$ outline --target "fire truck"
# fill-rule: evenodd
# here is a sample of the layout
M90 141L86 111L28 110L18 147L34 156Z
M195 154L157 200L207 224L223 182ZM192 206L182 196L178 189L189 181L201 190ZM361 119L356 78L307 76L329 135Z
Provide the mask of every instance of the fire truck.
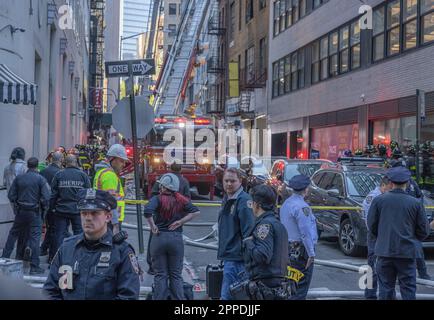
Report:
M209 137L203 138L199 141L190 141L195 139L191 135L197 138L197 133L202 129L206 129L212 131L214 139L215 129L210 118L204 117L198 117L194 118L174 115L161 115L155 119L155 125L153 129L144 140L140 149L140 165L141 185L146 196L150 199L153 186L160 176L170 172L170 167L171 163L166 163L167 156L170 155L172 160L181 165L181 173L189 182L191 187L196 187L199 194L205 196L209 194L211 201L214 197L214 187L216 182L215 173L215 168L213 157L205 151L199 159L195 156L198 149L205 141L210 143L215 151L214 145L215 141L207 141ZM127 146L127 155L131 157L131 161L123 171L122 175L133 172L132 158L134 150L129 146ZM176 129L177 139L177 147L173 147L174 138L166 131L170 129Z

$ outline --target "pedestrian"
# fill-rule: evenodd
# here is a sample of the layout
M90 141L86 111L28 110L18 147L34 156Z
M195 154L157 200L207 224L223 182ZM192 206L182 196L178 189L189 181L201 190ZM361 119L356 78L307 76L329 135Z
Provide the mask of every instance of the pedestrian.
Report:
M43 287L44 293L53 300L138 300L140 288L140 277L141 271L133 247L125 241L126 237L124 232L113 235L107 224L112 220L111 211L117 207L116 199L107 192L90 189L81 189L78 194L78 203L77 207L80 211L81 222L84 233L67 238L61 246L55 256L51 265L49 275Z
M4 186L9 190L14 180L18 175L23 174L27 172L27 166L25 161L25 151L22 147L18 147L13 149L10 158L10 163L6 166L4 170L3 181Z
M17 212L11 232L15 232L19 234L18 243L26 246L25 250L17 247L17 251L23 252L23 258L30 261L30 274L37 274L45 272L39 266L39 248L41 236L43 215L48 208L51 191L47 181L37 171L38 164L39 160L33 157L27 160L28 171L24 174L17 176L13 182L8 194L9 201L14 204ZM4 257L9 257L15 243L11 245L7 243L3 253Z
M25 158L25 149L18 147L13 149L10 158L10 163L5 167L4 171L3 180L3 184L8 192L15 178L19 175L23 174L27 172L27 165L24 160ZM19 233L17 229L11 228L9 232L7 240L3 252L2 257L9 258L12 252L16 242L19 237ZM20 248L24 248L24 244L17 244L16 259L21 261L23 258L23 251L17 249ZM17 213L16 208L12 203L12 209L15 216Z
M313 274L315 254L315 246L318 240L318 236L316 223L316 219L311 209L304 199L309 194L309 187L311 183L310 178L304 175L296 175L288 182L288 186L293 189L293 194L284 203L280 211L280 218L288 233L289 249L289 256L290 266L303 274L300 280L296 285L296 293L290 298L294 300L305 300L309 289Z
M175 162L170 165L171 172L177 176L179 180L180 185L179 189L179 193L184 196L190 199L191 199L190 186L188 180L182 176L181 172L182 166ZM150 245L152 238L152 232L150 232L148 240L147 261L149 268L147 272L148 272L148 274L154 275L155 273L152 267L152 261L150 253ZM153 187L152 190L152 194L153 196L161 194L160 193L160 184L156 182Z
M51 252L50 256L54 256L55 252L55 243L54 245L55 238L54 215L52 211L49 209L45 217L45 227L46 225L45 237L40 249L40 255L43 256L47 255L50 250ZM54 177L57 172L61 171L62 168L63 154L59 152L54 152L51 157L51 162L48 167L39 173L47 180L50 186ZM49 261L51 261L50 257Z
M420 243L429 235L428 223L423 204L405 191L411 176L410 171L403 167L396 167L388 170L386 175L392 183L392 190L375 198L372 203L368 213L368 231L376 238L375 251L377 258L376 268L379 285L379 300L394 300L396 280L398 277L401 295L404 300L416 300L416 259L421 257Z
M287 300L290 295L288 284L286 280L288 256L288 235L286 230L275 215L274 208L276 201L276 194L270 186L264 185L258 185L251 191L252 201L252 209L255 219L255 224L252 232L249 237L243 239L243 252L246 269L249 277L249 281L242 284L243 292L249 292L248 297L251 300ZM236 297L237 295L234 290L236 287L232 285L231 290L232 296Z
M144 210L144 214L150 226L153 235L150 246L152 265L155 271L153 300L166 300L168 291L172 300L184 300L183 281L182 277L183 261L184 257L183 232L182 226L200 213L197 207L192 204L190 199L180 194L179 191L180 183L178 177L171 172L162 176L158 181L160 188L160 194L151 198Z
M372 280L372 288L368 287L371 283L369 280L367 286L365 289L365 298L369 300L377 300L377 292L378 286L377 275L375 269L376 261L377 257L375 255L375 245L376 239L368 231L367 238L367 248L368 254L367 259L368 264L371 268ZM391 190L392 186L390 181L385 175L381 180L380 185L370 192L364 200L362 204L363 211L363 215L366 225L367 223L367 217L372 201L378 196L387 192Z
M119 176L129 159L125 147L119 144L113 144L110 148L106 156L106 160L99 163L98 166L99 170L96 173L94 179L94 189L110 192L116 199L118 206L114 210L112 214L113 218L111 225L115 234L121 230L121 225L124 219L125 213L125 200L124 202L125 195L123 186Z
M55 238L52 254L49 258L49 261L51 261L64 239L68 231L70 224L74 235L82 233L80 214L79 210L77 206L79 190L91 188L91 184L89 178L83 171L79 169L77 159L75 155L68 155L65 159L65 169L56 173L51 184L52 193L50 201L50 209L53 213L54 218Z
M223 188L225 192L222 202L222 204L218 219L218 249L217 258L223 261L224 265L223 270L223 277L221 295L221 300L232 300L232 296L230 292L230 286L235 283L244 280L248 277L244 265L242 250L242 240L250 236L254 226L255 221L252 209L252 204L250 195L245 192L242 187L242 177L240 171L235 168L228 168L224 171L223 178Z

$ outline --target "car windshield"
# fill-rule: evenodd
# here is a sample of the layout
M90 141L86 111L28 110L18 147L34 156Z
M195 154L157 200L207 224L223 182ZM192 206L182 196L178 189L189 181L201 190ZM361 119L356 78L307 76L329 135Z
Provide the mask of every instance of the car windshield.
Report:
M255 175L261 175L265 176L268 175L268 171L266 167L262 164L255 164L252 168L252 174Z
M288 164L285 169L285 180L288 181L293 177L297 175L305 175L309 177L311 177L316 171L320 169L321 165L320 163L308 163L304 164L302 163L298 163L296 164Z
M347 173L346 178L348 189L348 193L350 196L365 197L381 183L382 176L380 173L368 172L350 172L352 173Z

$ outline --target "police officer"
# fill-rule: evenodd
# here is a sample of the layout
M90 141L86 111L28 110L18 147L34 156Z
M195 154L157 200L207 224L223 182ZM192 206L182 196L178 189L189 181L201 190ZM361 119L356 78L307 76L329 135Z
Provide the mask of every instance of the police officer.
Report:
M62 243L68 230L70 224L71 224L74 235L76 235L82 232L81 222L79 209L77 208L78 194L81 189L86 189L91 187L90 181L87 175L81 170L78 167L77 159L75 155L68 155L65 160L66 168L55 175L51 184L52 189L52 193L50 201L50 208L54 213L55 239L52 252L52 255L49 259L50 262L55 253Z
M30 274L37 274L45 272L39 266L39 249L42 227L42 222L44 214L47 210L51 191L46 179L40 175L37 169L39 162L37 158L31 157L27 163L28 171L24 174L17 176L13 182L8 194L9 201L16 207L16 216L11 231L19 233L18 241L17 252L23 252L23 259L30 259ZM7 244L3 253L3 257L8 257L13 248L13 243L11 249ZM22 247L26 245L25 251Z
M246 275L242 251L242 239L247 238L252 232L254 225L254 216L250 204L251 199L250 195L243 191L241 174L237 168L229 168L225 170L223 177L223 187L226 194L223 199L221 209L218 220L218 227L219 239L217 258L224 262L223 277L221 296L221 300L230 300L233 298L230 292L230 286L236 282L244 280Z
M372 203L368 213L368 231L376 238L375 253L377 257L377 270L379 285L379 300L389 300L395 298L395 287L396 279L399 279L401 296L405 300L414 300L416 296L416 258L420 258L419 243L429 235L427 218L422 203L404 191L411 176L410 171L403 167L396 167L388 170L386 175L392 183L392 190L375 198Z
M286 300L291 293L286 292L287 288L285 278L287 269L288 245L288 235L286 229L278 220L273 210L276 202L276 195L271 187L264 185L259 185L254 188L251 193L253 201L251 203L253 213L256 218L254 228L250 236L243 240L243 254L247 272L250 280L249 287L251 290L250 295L252 300Z
M295 300L302 300L306 299L313 273L315 253L315 246L318 240L318 236L315 216L312 212L309 206L304 200L309 191L310 179L304 175L296 175L288 182L288 186L294 190L293 195L285 201L280 211L280 218L288 233L289 244L290 266L304 274L301 278L297 285L297 290L295 294L292 298Z
M377 300L377 292L378 286L377 275L375 271L376 260L377 258L374 251L375 247L375 243L376 239L368 232L367 242L368 254L367 261L372 270L372 288L365 288L365 298L369 300ZM390 190L392 186L389 179L385 175L381 181L380 185L370 192L364 200L362 204L363 212L363 216L366 223L367 217L373 199L382 194Z
M141 272L133 247L125 241L126 235L122 232L114 235L107 225L111 220L112 211L117 205L116 199L107 192L89 189L81 189L79 193L77 206L80 211L82 225L84 233L66 239L56 254L51 265L50 272L43 289L49 298L53 300L107 300L120 299L137 300L139 296L140 284L139 276Z
M40 253L41 256L46 256L49 250L52 252L50 256L52 259L57 249L55 245L55 237L54 218L54 214L49 210L46 215L45 219L46 227L46 231L44 240L41 246ZM55 152L52 156L50 165L39 173L47 180L47 182L51 185L54 177L57 172L61 171L62 167L63 155L59 152Z

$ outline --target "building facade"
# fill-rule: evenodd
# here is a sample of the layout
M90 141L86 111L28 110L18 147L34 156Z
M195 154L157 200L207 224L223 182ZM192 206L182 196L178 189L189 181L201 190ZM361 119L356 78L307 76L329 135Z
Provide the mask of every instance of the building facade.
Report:
M164 55L169 52L176 38L183 11L184 6L187 1L179 0L163 0L164 28L164 47L163 49Z
M409 146L416 143L416 133L417 89L426 92L426 114L422 122L421 141L434 140L434 39L434 0L392 0L388 1L372 0L364 2L372 8L372 26L366 18L370 14L360 14L359 9L363 4L357 0L304 1L300 0L287 1L273 1L269 25L271 35L269 49L270 54L268 75L271 80L267 90L269 122L272 133L273 155L306 158L311 155L312 150L319 151L319 157L335 160L347 149L364 149L367 144L384 144L388 146L392 140L398 141L403 152ZM360 28L367 25L367 29Z
M35 156L44 161L49 151L60 145L71 147L78 143L85 143L87 138L87 129L86 125L88 97L88 88L89 16L89 2L85 0L71 2L71 7L61 7L70 2L61 0L51 1L46 0L25 2L6 0L0 2L0 64L4 65L14 74L13 78L19 77L25 81L36 85L35 105L5 103L5 100L0 101L0 174L2 182L3 168L9 163L9 156L13 148L19 146L25 149L27 158ZM0 221L11 220L12 216L5 190L0 190ZM0 245L2 244L10 224L0 224ZM9 85L12 90L20 90L17 86Z

